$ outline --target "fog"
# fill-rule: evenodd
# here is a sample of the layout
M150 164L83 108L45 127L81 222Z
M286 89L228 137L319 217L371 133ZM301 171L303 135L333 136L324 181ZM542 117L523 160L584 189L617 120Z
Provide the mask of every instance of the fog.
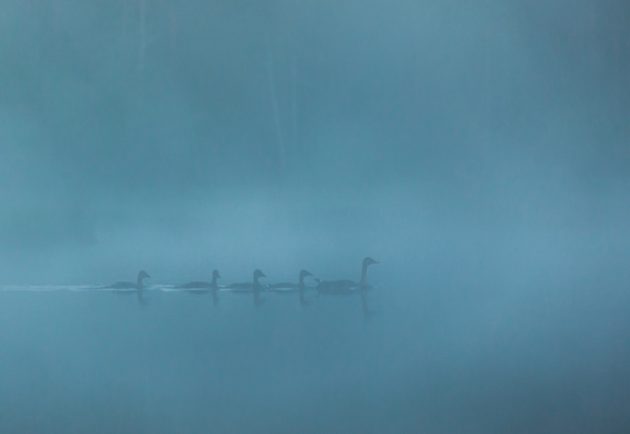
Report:
M111 0L106 2L2 0L0 20L0 433L205 433L209 432L486 433L621 433L630 430L630 143L630 6L622 0L533 2L490 0L471 4L449 1L318 0L222 1ZM264 270L267 282L295 281L301 268L324 280L358 278L365 255L381 261L370 268L366 312L359 296L331 297L308 291L308 306L300 306L296 296L263 293L264 305L253 307L251 297L222 292L216 307L210 297L166 289L189 280L209 280L213 269L221 270L222 283L249 281L255 267ZM143 301L97 289L114 281L133 281L141 268L151 275Z

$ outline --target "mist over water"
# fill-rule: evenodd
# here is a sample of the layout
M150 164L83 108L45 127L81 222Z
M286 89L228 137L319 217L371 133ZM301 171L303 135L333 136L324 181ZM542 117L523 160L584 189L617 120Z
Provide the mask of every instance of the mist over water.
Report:
M521 0L487 1L471 5L448 1L209 1L117 0L106 2L4 0L0 22L0 433L563 433L626 433L630 428L630 121L630 6L622 0L557 2L535 5ZM297 294L262 293L263 305L255 308L251 296L220 291L217 307L209 294L191 294L171 287L192 280L210 281L213 268L221 271L221 284L250 281L254 268L264 270L266 283L296 281L301 268L324 280L359 279L364 256L380 260L368 272L367 312L358 294L338 298L307 290L308 306L301 306ZM102 288L115 281L132 281L143 268L152 276L141 296Z

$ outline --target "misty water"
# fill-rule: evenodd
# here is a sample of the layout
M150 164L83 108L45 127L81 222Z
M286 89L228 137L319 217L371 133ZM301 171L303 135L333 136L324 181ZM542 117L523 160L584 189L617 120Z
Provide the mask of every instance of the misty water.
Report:
M207 1L117 0L105 2L4 0L0 22L0 433L627 433L630 429L630 53L630 6L623 0L531 2L490 0L473 4L432 0ZM379 260L368 271L369 287L342 296L323 294L309 278L303 305L297 293L260 292L261 303L222 286L215 304L211 293L193 293L175 287L193 280L210 281L214 268L221 271L220 285L251 281L255 268L265 272L264 284L295 282L302 268L321 280L360 279L363 257ZM114 281L134 281L140 269L151 274L143 290L107 288Z

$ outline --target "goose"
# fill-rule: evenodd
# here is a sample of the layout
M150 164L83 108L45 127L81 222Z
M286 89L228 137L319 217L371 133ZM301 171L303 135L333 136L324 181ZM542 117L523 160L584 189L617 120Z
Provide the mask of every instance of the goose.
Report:
M298 283L288 282L284 282L272 284L269 287L271 292L282 293L292 293L299 290L300 302L302 305L306 305L307 303L305 299L304 294L306 287L304 281L306 277L313 277L312 273L305 270L301 270L298 279Z
M253 273L253 278L252 282L248 282L234 283L226 285L225 287L235 293L250 293L255 289L253 288L258 288L258 290L263 290L267 286L259 282L259 278L265 278L266 276L261 270L257 269Z
M238 283L234 283L226 286L227 289L234 293L252 293L254 296L254 304L257 306L263 303L260 298L260 294L263 290L267 289L267 286L260 283L259 280L261 278L265 278L266 276L261 270L257 269L253 273L253 278L252 282Z
M320 281L316 287L316 289L320 294L333 295L341 295L354 293L360 290L364 291L370 288L367 282L367 271L369 266L379 262L369 257L365 257L362 262L362 268L360 282L355 282L350 280Z
M217 270L213 270L211 282L201 281L194 281L186 283L176 287L176 288L190 290L189 292L202 293L210 291L208 290L218 289L218 285L217 280L221 278L220 274Z
M103 287L103 289L114 289L118 290L133 289L140 291L144 289L144 279L152 277L148 273L143 270L140 270L137 276L137 279L135 283L130 281L123 281L114 283L108 286Z
M197 294L201 294L211 292L214 306L218 306L218 294L219 286L217 282L221 277L218 270L214 269L212 274L212 278L211 282L199 281L195 281L184 284L177 287L177 288L182 289L190 293Z

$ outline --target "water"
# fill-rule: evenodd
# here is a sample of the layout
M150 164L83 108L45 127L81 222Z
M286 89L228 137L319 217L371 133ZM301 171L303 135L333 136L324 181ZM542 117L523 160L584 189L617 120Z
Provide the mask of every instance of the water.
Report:
M372 316L364 317L358 297L310 297L311 305L301 308L296 297L267 295L265 305L254 309L251 297L222 294L220 304L214 307L210 296L162 290L158 284L147 290L144 304L134 298L90 288L95 285L68 286L4 287L0 290L0 432L95 433L313 432L426 433L529 432L619 432L630 423L630 345L628 341L630 294L620 285L598 290L588 287L539 286L526 292L488 291L474 285L456 286L453 278L445 277L431 289L402 283L370 293Z

